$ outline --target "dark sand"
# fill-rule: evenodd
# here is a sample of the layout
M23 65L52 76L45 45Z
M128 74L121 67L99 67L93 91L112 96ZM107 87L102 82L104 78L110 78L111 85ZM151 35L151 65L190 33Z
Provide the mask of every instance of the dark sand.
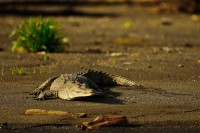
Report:
M116 131L127 132L199 132L200 124L200 24L200 17L197 21L193 21L190 14L160 14L154 15L148 12L147 7L139 7L137 6L129 7L125 5L115 6L79 7L82 11L102 13L106 16L56 16L55 21L61 24L61 29L64 33L65 37L69 38L71 46L66 53L57 53L41 55L39 54L19 54L10 52L11 44L11 40L8 36L16 25L17 25L27 17L13 16L0 16L0 66L1 70L0 79L0 123L5 125L0 130L0 132L7 132L11 129L17 129L13 131L40 132L58 131L62 132L66 131L81 132L75 125L82 122L91 120L99 115L126 115L130 123L127 127L102 128L104 129L92 131L94 132L112 132ZM28 94L49 77L66 73L78 72L85 68L90 69L101 70L113 74L123 76L143 86L143 89L124 87L113 87L106 91L113 97L97 97L80 100L71 101L67 101L59 99L42 101L35 100ZM43 115L41 116L28 116L24 114L26 110L31 108L35 109L58 110L76 113L83 112L88 114L87 118L76 118L52 115L52 116ZM11 74L14 67L25 67L30 74L23 75ZM128 28L124 28L124 23L131 20L132 26ZM169 24L163 24L163 22L169 22ZM49 60L43 60L48 56ZM119 38L124 38L120 42Z

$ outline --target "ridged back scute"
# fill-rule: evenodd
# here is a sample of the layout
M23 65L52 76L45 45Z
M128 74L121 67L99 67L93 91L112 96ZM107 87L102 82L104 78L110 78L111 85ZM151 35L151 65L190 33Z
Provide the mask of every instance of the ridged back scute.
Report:
M117 75L113 75L100 71L92 70L91 69L78 73L88 78L96 84L100 86L107 86L111 85L109 86L117 85L128 86L132 86L136 85L136 83L123 77Z
M113 76L107 73L101 71L97 71L89 69L89 70L86 71L81 74L82 75L88 78L96 84L100 86L116 85L117 85L117 83L113 78Z

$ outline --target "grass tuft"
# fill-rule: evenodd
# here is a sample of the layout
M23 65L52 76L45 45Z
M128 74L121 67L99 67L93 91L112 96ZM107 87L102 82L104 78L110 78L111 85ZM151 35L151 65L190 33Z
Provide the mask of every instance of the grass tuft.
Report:
M24 75L28 74L28 72L25 67L15 67L11 69L13 75L14 74L20 75Z
M61 33L57 28L57 24L50 18L44 19L40 17L36 18L30 18L19 25L16 30L15 30L11 33L11 37L13 36L17 36L17 38L16 40L12 42L12 51L15 52L15 51L20 52L30 52L34 53L43 51L48 52L63 52L68 44L67 45L63 45L61 42L62 36L61 37Z

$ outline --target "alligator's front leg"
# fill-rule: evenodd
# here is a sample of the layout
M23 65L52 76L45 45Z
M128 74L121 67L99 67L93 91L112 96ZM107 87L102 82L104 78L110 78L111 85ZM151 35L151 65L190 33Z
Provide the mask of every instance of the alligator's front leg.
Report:
M42 100L50 98L58 98L58 91L52 90L49 90L41 92L37 98L34 99L38 100Z
M39 86L32 92L29 94L39 96L41 92L42 92L48 88L49 88L53 81L59 77L58 76L50 78L43 83Z

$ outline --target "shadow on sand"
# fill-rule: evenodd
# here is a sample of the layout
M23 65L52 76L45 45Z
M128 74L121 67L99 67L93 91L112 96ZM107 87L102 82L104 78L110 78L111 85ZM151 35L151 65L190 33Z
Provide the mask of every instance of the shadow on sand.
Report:
M0 15L6 15L25 16L33 16L37 15L48 16L78 16L97 17L102 17L106 16L113 17L117 17L118 15L114 13L104 12L88 12L75 9L76 7L85 6L91 6L106 5L113 4L111 5L117 4L121 4L119 3L108 3L105 1L95 1L97 2L78 0L75 1L71 0L21 0L19 1L13 0L9 1L0 1Z

